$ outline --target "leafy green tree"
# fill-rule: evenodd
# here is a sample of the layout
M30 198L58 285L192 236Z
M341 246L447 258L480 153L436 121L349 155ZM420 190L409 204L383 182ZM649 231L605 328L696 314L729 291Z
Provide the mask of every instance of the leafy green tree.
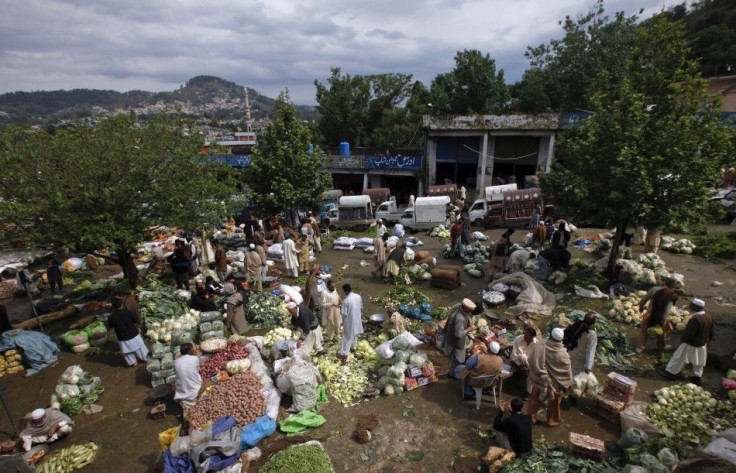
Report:
M348 74L342 75L339 67L331 68L331 75L327 81L327 86L315 80L317 107L319 114L317 125L322 138L322 142L330 146L335 146L342 141L348 141L357 146L365 145L368 135L365 126L370 98L371 88L370 81L360 75L352 77Z
M296 114L296 110L287 93L281 93L274 104L274 119L266 125L251 156L252 166L245 177L251 200L268 214L272 215L305 207L312 208L320 201L323 191L331 186L331 175L321 169L324 155L318 146L310 154L308 149L311 142L309 128L300 122Z
M545 89L544 74L540 69L532 68L526 71L518 88L517 106L516 107L520 112L525 113L533 114L546 112L550 105L550 101Z
M66 246L79 252L93 252L104 247L114 251L132 288L137 285L138 275L132 256L147 227L162 224L196 228L207 222L217 221L220 200L230 194L229 169L213 162L199 152L204 140L192 127L192 123L179 115L160 113L144 124L127 114L101 120L96 126L59 127L53 132L16 128L0 129L0 203L0 219L7 239L43 248Z
M433 114L492 114L501 113L507 110L510 97L509 92L504 80L504 72L501 68L497 73L495 61L487 54L483 55L479 50L462 50L455 55L455 67L452 71L438 75L432 82L430 89Z
M535 96L539 94L539 79L543 82L550 106L553 110L572 112L579 109L586 110L590 109L590 100L593 83L601 73L606 73L607 85L613 89L618 88L627 68L626 65L633 46L637 27L638 16L625 17L623 12L617 12L612 19L605 12L603 0L598 0L596 4L587 14L574 18L567 16L562 24L565 33L563 39L553 39L547 44L528 48L525 54L532 68L541 71L542 75L525 84L532 90L520 92L520 96Z
M553 196L554 203L572 216L617 228L607 272L612 275L625 228L630 224L643 225L651 230L680 231L701 222L704 217L710 190L718 180L720 167L733 151L727 129L720 123L718 101L708 94L706 82L699 76L697 63L689 59L682 23L670 23L662 17L639 30L625 76L615 91L602 76L603 86L591 96L591 105L595 113L577 129L564 131L556 151L557 162L550 173L540 176L543 192Z

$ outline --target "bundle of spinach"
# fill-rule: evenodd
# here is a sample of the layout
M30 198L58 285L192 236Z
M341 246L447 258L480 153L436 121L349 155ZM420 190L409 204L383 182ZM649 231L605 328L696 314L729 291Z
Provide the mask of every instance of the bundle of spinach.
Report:
M500 473L534 472L555 473L615 473L620 470L607 462L600 462L576 457L565 448L557 446L534 446L532 451L524 455L513 460L502 467Z

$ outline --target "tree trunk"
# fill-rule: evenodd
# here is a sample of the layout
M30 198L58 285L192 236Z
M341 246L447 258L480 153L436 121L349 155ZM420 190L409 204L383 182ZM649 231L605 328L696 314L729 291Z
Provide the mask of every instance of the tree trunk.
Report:
M119 263L122 268L124 276L129 282L132 289L138 286L139 279L139 275L138 270L135 265L135 262L132 256L130 251L126 250L118 250Z
M624 234L628 224L627 222L620 222L617 226L606 270L606 275L609 279L613 279L616 275L616 264L618 257L619 249L623 239Z

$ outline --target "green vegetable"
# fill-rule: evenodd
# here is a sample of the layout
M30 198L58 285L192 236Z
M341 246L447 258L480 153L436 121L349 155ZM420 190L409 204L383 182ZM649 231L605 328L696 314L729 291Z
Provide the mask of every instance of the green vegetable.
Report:
M290 447L278 453L269 459L267 463L259 470L263 473L280 473L284 472L297 473L331 473L332 465L329 457L321 446L317 444L303 444Z
M606 461L600 462L580 458L573 455L565 448L557 446L549 446L540 448L535 445L532 451L523 456L517 458L506 464L501 468L500 473L537 472L551 473L555 472L576 473L589 473L593 472L600 473L615 473L620 470L614 467Z
M731 380L736 381L736 369L729 369L727 373L727 378Z
M245 310L246 319L253 324L263 328L281 327L288 324L289 316L288 312L283 307L283 299L268 293L253 293L250 297Z

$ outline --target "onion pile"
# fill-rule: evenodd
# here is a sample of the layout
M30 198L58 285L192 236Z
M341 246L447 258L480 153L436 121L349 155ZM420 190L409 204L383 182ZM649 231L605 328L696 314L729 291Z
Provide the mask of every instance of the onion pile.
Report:
M236 342L231 344L225 349L217 353L205 362L200 365L199 371L202 378L210 378L219 372L225 370L228 361L237 360L248 358L249 354L248 348L240 345Z
M261 388L261 383L253 373L248 371L216 384L207 392L201 396L194 408L189 411L189 423L199 428L223 416L232 415L240 426L249 425L264 414L266 409L266 403L260 392Z

